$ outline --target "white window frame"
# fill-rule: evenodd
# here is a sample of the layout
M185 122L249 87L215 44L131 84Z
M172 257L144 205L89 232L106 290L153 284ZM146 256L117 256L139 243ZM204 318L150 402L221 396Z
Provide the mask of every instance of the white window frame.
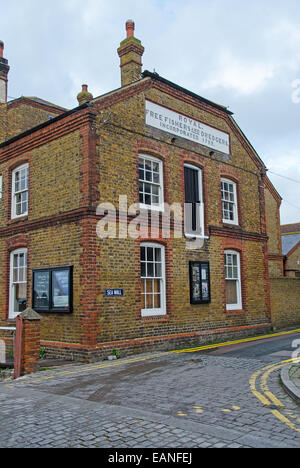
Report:
M0 199L2 198L3 192L3 177L4 176L0 175Z
M28 299L27 296L27 248L22 248L14 250L10 254L10 267L9 290L9 318L12 319L16 317L20 312L16 312L14 309L15 291L15 285L18 284L26 284L26 299ZM13 262L14 256L19 254L24 254L26 259L26 262L24 266L25 268L25 280L21 281L13 282L14 276L14 266Z
M141 281L148 279L160 279L160 308L142 308L141 313L142 317L159 316L166 315L166 291L165 268L165 248L162 244L156 243L146 242L140 243L140 251L142 247L159 248L161 252L161 276L143 276L141 271ZM143 302L145 293L141 292ZM142 261L140 258L140 262L142 265Z
M12 181L11 192L12 194L11 199L12 197L11 204L11 217L12 219L17 218L28 215L28 211L29 179L29 167L28 163L27 163L20 166L19 166L12 171ZM27 175L25 180L27 181L27 185L23 190L15 191L15 184L16 174L22 170L24 169L27 171ZM23 193L27 193L27 210L24 212L20 214L16 213L16 196Z
M237 189L237 184L231 180L225 178L221 178L221 189L222 209L222 219L223 223L228 224L237 225L239 224L238 213ZM233 192L234 199L233 201L224 199L223 197L223 184L226 183L232 186L233 188ZM224 203L228 203L233 205L233 220L228 219L224 218Z
M185 230L185 237L188 238L203 238L207 239L208 237L204 235L204 212L203 191L203 174L202 169L196 166L187 163L183 166L197 171L198 175L198 183L200 203L199 206L199 217L201 234L198 234L191 232L186 231L186 221L184 226Z
M163 174L163 162L159 159L149 155L145 154L139 154L139 166L140 164L140 159L147 160L151 162L157 163L159 166L159 182L157 183L143 179L138 178L139 183L146 183L151 186L155 186L159 187L158 194L159 200L159 204L149 204L143 203L139 201L139 207L142 209L152 210L159 211L164 211L164 197ZM140 196L140 187L139 189L139 198Z
M235 304L227 304L226 302L226 309L230 311L231 310L242 310L242 301L241 278L241 271L240 254L238 251L232 250L226 250L225 249L224 254L225 280L225 284L227 280L232 281L236 281L236 285L237 303ZM232 274L232 276L228 275L228 267L231 266L227 264L227 255L235 256L237 260L237 273L236 275ZM226 291L225 293L225 298L226 296Z

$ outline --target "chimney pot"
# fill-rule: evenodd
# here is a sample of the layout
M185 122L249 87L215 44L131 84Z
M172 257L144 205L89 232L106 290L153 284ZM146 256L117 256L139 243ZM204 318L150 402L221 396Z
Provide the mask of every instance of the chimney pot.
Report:
M88 86L87 84L83 84L82 87L82 91L77 95L77 99L80 106L81 105L86 102L90 102L93 98L93 95L89 92L88 91Z
M134 35L135 24L134 24L133 20L127 20L126 25L127 38L129 37L133 37Z
M3 41L0 40L0 58L3 58L4 45Z

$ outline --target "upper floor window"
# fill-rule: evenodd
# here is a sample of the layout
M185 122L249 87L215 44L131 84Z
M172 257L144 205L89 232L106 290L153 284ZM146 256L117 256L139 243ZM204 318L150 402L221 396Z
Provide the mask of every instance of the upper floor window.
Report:
M143 155L139 155L139 201L142 208L152 209L163 210L163 171L162 162L158 159L149 156Z
M12 218L16 218L22 216L28 215L28 191L29 171L28 164L23 165L18 167L12 172Z
M142 292L142 316L147 316L162 315L166 314L165 299L165 269L164 248L162 245L154 243L141 243L141 270Z
M240 266L240 255L237 251L226 250L224 253L225 273L226 289L226 306L227 310L237 310L242 309L241 279Z
M10 283L9 306L9 318L14 318L21 312L26 309L27 299L27 248L22 248L11 252L10 259Z
M221 184L222 206L222 218L224 223L234 224L238 225L238 218L237 197L237 193L236 184L230 180L226 179L221 179Z
M204 237L204 207L203 200L202 177L202 170L194 166L187 164L184 167L185 200L185 235L196 237Z

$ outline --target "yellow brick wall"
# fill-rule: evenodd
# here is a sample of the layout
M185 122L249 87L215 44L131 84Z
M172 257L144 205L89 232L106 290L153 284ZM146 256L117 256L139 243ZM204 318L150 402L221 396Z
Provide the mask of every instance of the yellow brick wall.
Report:
M56 117L58 113L48 109L46 110L27 104L23 104L19 105L10 107L8 104L7 117L7 134L6 138L7 140L36 126L44 122L48 121L49 116Z
M271 292L271 303L272 323L275 328L287 328L296 326L300 326L300 279L292 278L271 278L270 282Z

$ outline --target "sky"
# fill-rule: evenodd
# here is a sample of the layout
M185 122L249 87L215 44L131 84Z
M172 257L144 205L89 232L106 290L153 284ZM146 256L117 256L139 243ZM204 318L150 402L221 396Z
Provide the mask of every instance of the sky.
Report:
M281 224L300 222L300 6L299 0L184 0L84 0L52 0L48 3L37 0L0 0L0 38L5 44L4 57L8 59L10 67L8 95L10 100L21 96L36 96L70 109L78 105L76 97L83 83L88 84L90 92L96 97L119 87L120 81L119 58L116 51L125 36L125 21L131 18L135 23L135 35L144 45L143 70L155 71L163 77L208 99L226 106L234 113L234 118L266 165L270 179L283 199L281 209Z

